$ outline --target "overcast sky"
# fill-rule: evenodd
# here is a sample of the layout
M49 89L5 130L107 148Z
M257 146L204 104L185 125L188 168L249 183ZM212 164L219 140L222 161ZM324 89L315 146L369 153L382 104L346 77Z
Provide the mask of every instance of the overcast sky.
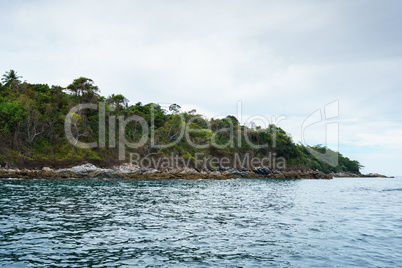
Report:
M336 139L336 128L329 127L330 133L326 132L328 122L339 123L339 150L344 155L360 161L366 167L363 172L378 172L390 175L402 175L402 71L402 1L358 1L173 1L2 1L0 21L0 73L14 68L27 82L66 86L81 75L92 78L99 87L102 95L123 93L132 103L140 102L176 103L186 110L194 109L210 117L219 115L238 114L238 102L241 101L243 123L252 115L262 115L272 122L272 116L287 116L277 124L291 134L296 142L303 140L301 135L303 122L318 109L339 107L339 117L328 120L317 123L305 129L305 142L326 144L325 135Z

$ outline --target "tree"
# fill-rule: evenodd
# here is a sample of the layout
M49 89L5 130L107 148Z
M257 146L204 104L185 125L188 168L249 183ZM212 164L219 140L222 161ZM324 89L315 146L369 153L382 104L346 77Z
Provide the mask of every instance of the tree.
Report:
M3 75L2 81L5 85L10 87L11 88L12 88L20 84L21 82L20 78L22 78L22 76L18 76L16 71L12 70L11 70L7 72Z
M180 111L181 106L180 106L177 104L173 104L169 106L169 111L173 111L172 112L174 115L174 119L172 125L170 127L168 134L169 140L173 139L179 132L174 133L176 134L170 135L170 134L176 122L176 119L180 118L182 118L177 115Z
M71 84L66 88L69 90L75 95L76 101L83 102L81 101L90 102L95 102L99 96L98 94L99 90L97 86L94 85L94 81L91 79L83 77L74 80L72 84Z
M128 99L123 96L124 95L118 94L116 95L112 94L112 95L108 97L106 101L107 103L108 104L116 108L116 113L117 113L121 110L123 106L127 106L128 102Z
M10 146L13 146L19 148L22 143L21 135L22 133L22 127L24 120L26 117L26 112L23 105L16 101L6 101L4 102L0 102L0 132L1 136L0 143L4 142L5 143Z
M180 106L177 104L173 104L169 106L169 111L171 111L176 114L179 113L181 106Z
M41 135L45 130L46 125L47 126L48 122L49 121L45 120L46 116L42 116L35 100L30 98L26 95L22 95L19 99L19 103L23 105L25 107L26 115L26 131L27 137L29 144L32 144L37 136Z
M82 119L80 115L75 113L69 113L66 119L68 124L69 124L74 126L75 133L72 133L73 137L72 137L75 141L73 145L75 146L79 142L79 138L82 136L87 136L87 134L86 133L82 133L82 131L80 131L79 123L83 120Z

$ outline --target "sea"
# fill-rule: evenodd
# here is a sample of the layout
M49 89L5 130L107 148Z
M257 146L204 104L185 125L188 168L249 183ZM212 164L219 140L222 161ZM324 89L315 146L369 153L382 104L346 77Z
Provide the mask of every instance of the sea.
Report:
M28 179L0 179L0 267L7 267L402 267L402 177L390 178L337 178L330 180L288 179L171 180L68 179L62 180Z

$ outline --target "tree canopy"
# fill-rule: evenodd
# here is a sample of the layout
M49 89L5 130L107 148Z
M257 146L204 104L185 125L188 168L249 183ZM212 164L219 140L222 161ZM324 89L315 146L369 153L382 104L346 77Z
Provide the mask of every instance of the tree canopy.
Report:
M130 104L129 100L121 94L117 93L107 97L100 95L100 90L92 79L84 77L77 78L66 87L21 82L21 77L13 69L3 75L0 91L0 165L7 164L22 167L52 166L57 167L81 163L88 161L103 166L119 163L118 141L124 138L127 143L136 144L147 135L147 141L137 148L132 148L130 152L143 156L168 156L175 154L185 157L193 164L197 164L196 155L201 153L206 157L226 157L231 161L235 161L234 154L263 158L272 155L285 158L288 168L312 169L326 172L343 171L358 173L361 167L360 163L322 146L313 147L318 152L329 152L338 159L338 163L334 165L312 154L308 147L294 143L289 135L279 127L271 124L267 129L248 127L240 123L235 116L229 115L221 119L208 119L194 111L181 111L181 106L175 103L164 109L156 103L143 104L137 100L135 104ZM98 103L104 103L105 111L101 115L100 108L79 110L74 112L73 116L69 116L71 109L79 104L97 104L93 107L100 107ZM66 137L64 121L70 117L72 142ZM104 144L95 148L79 148L75 146L78 142ZM99 123L102 117L105 122L105 128L101 128ZM124 126L123 133L119 133L120 126ZM149 131L144 133L144 123ZM102 143L99 137L104 137Z
M8 70L2 77L2 82L3 82L5 86L12 87L14 87L20 84L21 82L20 78L22 78L22 76L18 76L16 71L12 70Z

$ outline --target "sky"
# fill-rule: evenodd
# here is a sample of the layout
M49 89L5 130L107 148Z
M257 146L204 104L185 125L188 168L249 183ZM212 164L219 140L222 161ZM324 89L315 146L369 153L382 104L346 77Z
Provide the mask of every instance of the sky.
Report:
M358 160L364 167L362 173L376 172L388 175L402 175L402 15L402 1L384 1L362 0L348 1L204 1L82 1L2 1L0 21L0 73L14 68L28 83L44 83L66 87L75 79L82 76L93 79L103 95L122 94L133 103L178 103L184 111L193 109L209 117L228 115L240 116L243 123L253 121L260 125L275 123L291 135L294 141L309 144L322 144L337 149L345 156Z

